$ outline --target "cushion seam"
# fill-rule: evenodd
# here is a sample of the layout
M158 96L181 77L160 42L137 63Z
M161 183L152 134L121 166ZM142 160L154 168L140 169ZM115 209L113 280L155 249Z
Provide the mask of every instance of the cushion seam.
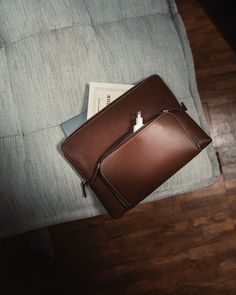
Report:
M23 35L23 37L13 41L5 45L5 48L11 47L13 45L24 40L34 36L46 33L51 33L49 32L57 31L70 28L79 27L89 27L94 28L100 25L104 25L105 24L119 22L131 19L140 18L148 16L152 16L159 15L171 17L171 13L155 13L151 14L152 13L148 14L136 16L124 18L122 18L110 21L98 23L92 23L92 19L91 22L91 24L76 24L65 26L59 27L57 28L39 31L34 32L27 35Z

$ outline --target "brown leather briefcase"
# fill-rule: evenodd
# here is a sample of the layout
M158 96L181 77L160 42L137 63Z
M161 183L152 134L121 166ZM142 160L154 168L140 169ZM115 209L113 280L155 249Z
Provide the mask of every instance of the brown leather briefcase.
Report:
M91 118L67 138L62 144L61 148L65 156L77 170L83 179L83 191L86 196L86 185L90 186L112 217L118 217L139 203L198 154L210 143L211 139L186 112L185 104L180 104L172 93L158 75L152 75L133 87ZM141 110L145 124L133 134L133 126L135 122L135 114Z

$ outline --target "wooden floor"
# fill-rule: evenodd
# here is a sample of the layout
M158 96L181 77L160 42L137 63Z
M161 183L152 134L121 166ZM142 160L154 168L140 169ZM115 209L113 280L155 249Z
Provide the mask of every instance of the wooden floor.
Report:
M196 0L178 0L177 3L186 27L194 57L199 91L210 126L215 148L218 152L223 174L219 182L208 189L152 203L141 205L132 210L121 219L111 220L108 215L54 226L49 229L57 258L50 264L43 264L43 256L38 258L30 255L26 239L24 235L2 240L0 248L0 294L84 294L95 295L110 294L147 294L151 295L180 294L198 294L203 295L236 294L236 60L235 53L223 38Z

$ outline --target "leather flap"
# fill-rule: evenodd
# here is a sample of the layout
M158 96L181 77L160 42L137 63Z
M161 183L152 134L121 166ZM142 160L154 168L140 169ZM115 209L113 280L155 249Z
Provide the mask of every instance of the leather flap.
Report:
M100 169L101 175L116 195L131 207L138 203L187 163L201 151L188 132L181 123L179 119L172 113L164 113L139 131L133 134L108 155L101 163Z

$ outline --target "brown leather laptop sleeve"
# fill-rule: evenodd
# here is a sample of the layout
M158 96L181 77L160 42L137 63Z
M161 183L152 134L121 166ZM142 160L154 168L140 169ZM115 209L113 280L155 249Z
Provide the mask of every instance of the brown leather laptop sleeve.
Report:
M118 217L136 205L185 165L210 143L211 139L185 111L186 107L178 102L173 94L158 75L152 75L136 85L90 119L67 138L62 144L61 149L66 157L82 176L84 185L88 184L95 193L112 217ZM133 134L133 127L135 120L135 114L141 110L144 120L144 126ZM83 185L84 193L86 189Z

